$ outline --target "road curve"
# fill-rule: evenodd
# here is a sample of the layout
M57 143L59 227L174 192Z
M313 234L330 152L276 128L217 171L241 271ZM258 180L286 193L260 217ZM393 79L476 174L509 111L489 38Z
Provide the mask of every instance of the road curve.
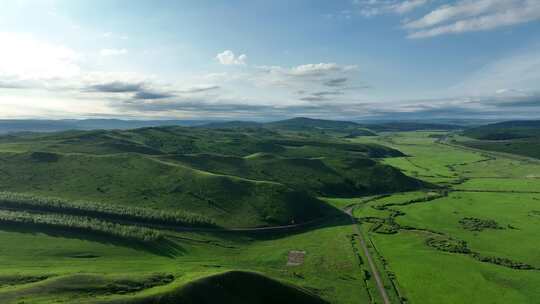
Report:
M358 236L358 242L362 249L367 259L372 274L375 279L376 284L384 304L390 304L391 302L387 293L384 287L383 282L374 262L369 251L364 238L361 232L358 227L357 222L352 213L354 207L350 207L344 210L350 217L352 222L354 231Z

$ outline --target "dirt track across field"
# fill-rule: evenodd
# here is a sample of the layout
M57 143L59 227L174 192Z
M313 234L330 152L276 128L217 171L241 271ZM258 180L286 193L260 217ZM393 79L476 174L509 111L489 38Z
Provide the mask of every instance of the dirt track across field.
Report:
M368 249L364 238L362 234L352 213L353 211L353 207L350 207L344 210L350 217L353 224L353 228L354 232L358 235L358 241L367 259L371 272L371 273L374 278L381 297L384 304L389 304L391 303L388 295L384 287L383 282L374 262Z

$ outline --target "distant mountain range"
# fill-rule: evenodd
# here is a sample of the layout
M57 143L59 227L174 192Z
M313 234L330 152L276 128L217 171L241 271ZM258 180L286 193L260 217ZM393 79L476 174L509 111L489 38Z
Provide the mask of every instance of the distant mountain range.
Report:
M12 120L0 120L0 133L29 132L52 132L70 130L84 130L107 129L132 129L146 127L153 127L170 125L179 126L192 126L206 124L211 121L195 120L131 120L109 119L55 120L22 120L14 119Z
M360 123L349 121L343 121L316 119L300 117L289 119L270 122L240 121L185 120L131 120L109 119L53 120L0 120L0 134L23 132L51 132L71 130L91 130L102 129L106 130L119 129L131 129L147 127L172 126L198 127L211 128L263 128L280 130L301 131L318 129L323 130L346 130L358 132L359 129L363 129L364 135L369 135L370 130L378 132L391 131L409 131L434 129L447 130L462 129L464 126L456 123L444 123L400 121L392 122L372 122Z

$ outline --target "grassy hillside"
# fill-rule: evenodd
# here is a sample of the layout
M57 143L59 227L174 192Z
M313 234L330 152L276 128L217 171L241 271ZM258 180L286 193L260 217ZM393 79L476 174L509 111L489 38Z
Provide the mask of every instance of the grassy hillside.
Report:
M379 132L402 132L411 131L434 130L458 130L463 128L459 125L447 124L429 123L407 122L387 122L389 123L385 123L371 124L366 126L370 129Z
M293 286L289 284L277 281L256 273L239 271L230 271L223 273L214 275L195 280L175 290L154 296L135 298L131 300L111 301L97 302L105 304L127 303L134 304L172 304L176 303L191 304L211 304L215 303L232 304L263 304L286 303L313 304L318 304L329 303L306 291Z
M368 194L400 191L414 189L419 189L423 184L402 174L399 170L378 163L368 158L356 157L313 158L285 157L273 154L258 153L245 157L239 157L208 154L194 154L174 156L174 160L195 168L206 171L229 175L242 176L251 179L279 182L296 189L304 189L317 196L345 196L349 197Z
M230 227L258 226L297 223L320 217L332 212L322 202L300 191L296 191L279 183L251 180L230 176L214 174L138 155L123 155L95 156L75 154L47 154L51 158L36 160L34 153L25 153L9 154L0 154L0 161L4 164L0 178L0 190L32 194L38 196L51 196L71 200L91 201L135 207L156 208L162 210L182 210L214 219L217 224Z
M353 122L347 121L340 121L330 120L316 119L301 117L294 118L275 122L266 123L265 126L271 128L280 129L301 130L317 128L320 129L337 129L354 128L359 127L359 124Z
M148 208L185 212L208 219L219 226L230 227L252 227L300 223L335 214L336 210L314 197L319 196L346 196L417 189L426 185L402 174L397 170L369 159L404 155L398 151L378 145L352 143L329 137L317 140L288 135L265 129L209 129L173 127L124 130L69 131L60 133L11 135L0 138L0 160L3 164L0 179L0 191L31 194L35 196L54 197L70 201L85 201L126 206L132 208Z
M482 140L504 140L525 138L538 137L540 136L540 121L511 121L492 124L475 128L468 129L463 132L466 136Z
M305 136L309 136L325 134L328 132L337 134L348 137L367 136L376 136L376 134L360 124L348 121L338 121L297 117L297 118L265 123L246 121L234 121L210 123L198 126L202 128L217 129L225 129L260 128L279 131L294 132L300 133Z
M55 303L59 302L100 303L203 303L220 301L224 303L327 303L367 303L376 298L375 286L351 233L350 220L327 202L329 197L340 198L423 188L428 184L402 174L397 169L383 164L385 158L404 157L402 152L381 145L358 143L343 139L343 133L314 130L295 131L264 128L189 128L175 126L129 130L66 131L58 133L22 134L0 136L0 240L8 250L0 250L0 303ZM224 232L221 228L249 228L308 223L312 224L291 229ZM303 256L291 264L291 252ZM232 271L238 269L256 271L264 275Z
M540 158L540 121L511 121L493 124L465 130L463 135L477 140L472 140L464 141L463 144L475 148L503 152L531 157Z

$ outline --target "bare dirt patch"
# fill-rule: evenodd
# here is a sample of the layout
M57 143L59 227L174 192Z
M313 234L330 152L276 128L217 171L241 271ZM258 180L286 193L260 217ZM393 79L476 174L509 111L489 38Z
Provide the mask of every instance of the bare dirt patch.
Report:
M306 253L305 251L300 251L292 250L294 251L289 251L288 256L287 266L299 266L303 264L304 262L305 257Z

